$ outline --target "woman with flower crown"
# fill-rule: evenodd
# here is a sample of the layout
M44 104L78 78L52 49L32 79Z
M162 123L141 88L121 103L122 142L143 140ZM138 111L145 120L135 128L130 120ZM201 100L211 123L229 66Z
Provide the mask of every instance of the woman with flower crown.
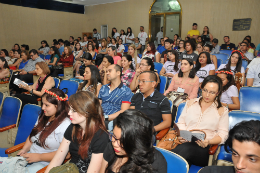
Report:
M63 138L65 132L67 128L71 123L70 119L68 117L68 104L66 101L68 100L68 96L64 94L64 92L59 89L54 88L49 90L44 90L44 93L42 97L42 110L36 123L25 143L24 147L20 151L17 155L24 157L28 163L27 167L30 173L34 173L46 166L51 161L60 145Z
M240 108L240 104L238 96L238 90L236 86L235 85L234 76L233 78L233 73L230 69L229 71L225 68L218 71L216 71L218 77L220 77L222 81L223 87L222 96L221 94L220 100L222 105L227 107L228 108L232 110L239 110Z
M38 104L38 103L37 99L41 97L44 93L44 89L46 89L48 90L54 87L55 85L54 79L50 76L50 71L48 65L44 62L37 62L35 66L35 71L39 78L32 86L26 85L20 85L19 87L24 89L25 90L29 91L31 95L25 94L15 94L15 98L16 97L22 100L22 107L27 104L29 103L34 104Z

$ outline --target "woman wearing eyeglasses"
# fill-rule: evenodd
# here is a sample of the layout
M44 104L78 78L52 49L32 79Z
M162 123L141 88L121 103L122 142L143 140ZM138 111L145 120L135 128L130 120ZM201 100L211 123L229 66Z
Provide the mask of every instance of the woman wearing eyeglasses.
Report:
M117 117L114 126L113 133L109 133L109 137L112 143L108 143L106 148L104 151L102 165L100 171L100 173L130 172L141 173L145 172L150 173L154 172L159 173L167 173L167 163L163 155L157 150L153 146L152 140L153 132L153 122L144 114L140 111L136 110L126 110Z
M178 138L182 144L179 145L174 149L172 151L186 159L189 165L206 166L208 165L209 153L208 155L210 145L223 144L227 138L228 134L229 119L228 116L228 108L222 106L220 100L222 92L222 81L218 76L214 75L210 75L205 78L201 86L202 90L202 97L193 99L187 101L183 111L178 120L177 124L180 130L188 130L186 131L195 130L200 130L204 131L206 135L204 140L200 140L196 139L191 141L188 141L181 137Z
M94 172L99 172L101 166L103 155L104 150L108 144L109 140L106 128L104 122L104 118L101 105L97 97L93 93L86 91L80 91L70 96L69 99L70 108L69 113L70 119L72 124L69 126L65 132L64 137L54 157L47 168L45 173L47 173L54 167L61 165L66 156L69 150L71 155L71 159L70 163L74 163L79 169L79 173Z
M40 56L40 54L44 55L48 55L48 53L50 49L48 44L46 40L42 40L44 41L41 41L41 45L43 45L38 49L38 53Z

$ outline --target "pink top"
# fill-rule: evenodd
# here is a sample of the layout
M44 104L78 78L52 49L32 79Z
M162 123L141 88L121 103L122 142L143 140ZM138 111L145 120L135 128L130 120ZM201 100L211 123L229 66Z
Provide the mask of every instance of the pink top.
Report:
M117 64L117 61L120 60L121 62L121 57L119 56L115 56L113 57L114 63L115 64Z
M194 78L189 78L183 82L183 78L182 77L178 77L178 73L177 75L176 73L172 79L171 83L165 93L166 94L170 92L171 91L177 91L178 87L184 89L184 93L186 93L188 94L188 98L191 99L196 98L197 96L198 91L199 87L199 79L196 75Z
M188 100L178 120L177 124L180 130L192 130L196 129L203 130L206 134L206 139L209 140L213 139L217 134L222 140L221 139L221 144L223 144L227 138L228 136L229 121L228 112L228 108L224 107L217 109L217 103L215 102L202 113L201 108L199 104L199 99L201 98L194 98L196 99Z

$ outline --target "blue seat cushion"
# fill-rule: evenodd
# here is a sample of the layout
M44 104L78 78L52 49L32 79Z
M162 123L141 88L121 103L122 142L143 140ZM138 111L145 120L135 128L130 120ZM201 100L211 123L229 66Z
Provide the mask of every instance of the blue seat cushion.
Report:
M204 168L199 166L193 165L192 164L189 170L189 173L198 173L198 171L202 168Z
M5 150L9 148L0 148L0 157L8 157L8 154L5 154Z
M58 76L64 76L64 74L58 74Z

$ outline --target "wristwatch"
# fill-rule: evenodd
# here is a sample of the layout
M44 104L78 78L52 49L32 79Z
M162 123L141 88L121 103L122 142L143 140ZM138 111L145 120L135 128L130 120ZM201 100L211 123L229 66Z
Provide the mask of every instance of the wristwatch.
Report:
M230 109L229 108L228 105L227 103L226 108Z
M109 117L105 118L105 121L109 121L108 118Z

